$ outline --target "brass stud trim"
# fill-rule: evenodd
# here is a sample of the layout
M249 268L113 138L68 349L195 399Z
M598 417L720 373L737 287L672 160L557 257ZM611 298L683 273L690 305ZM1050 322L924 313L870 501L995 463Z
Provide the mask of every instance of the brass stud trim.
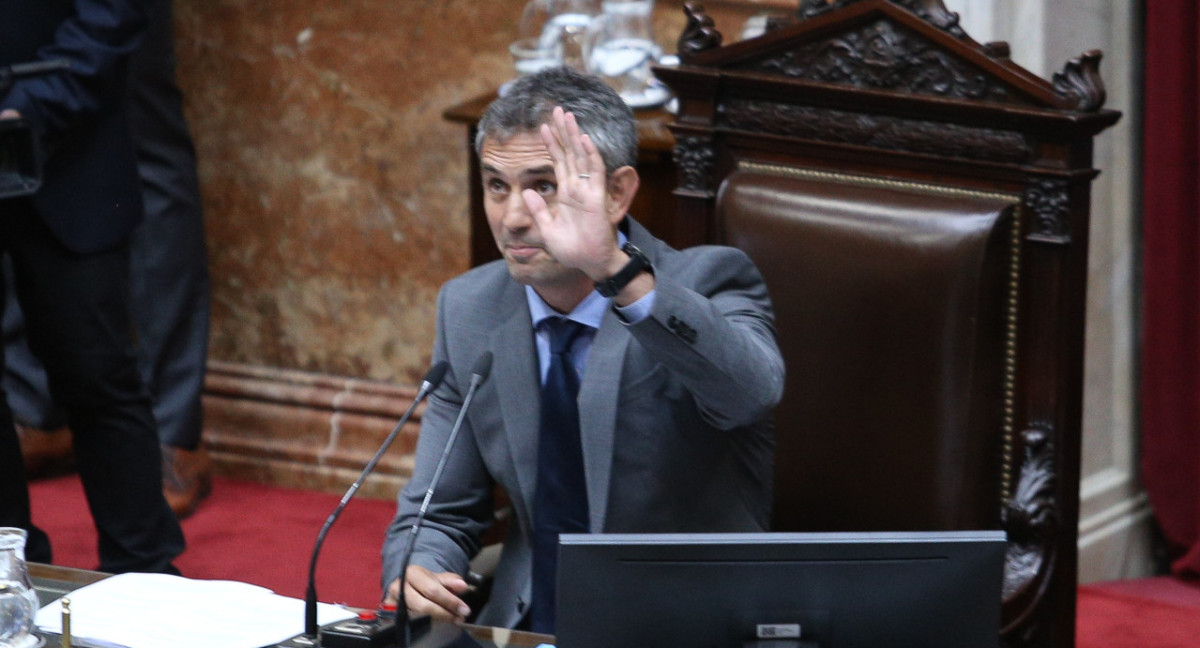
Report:
M1000 509L1011 498L1015 460L1015 388L1017 379L1019 298L1021 262L1021 236L1022 224L1026 217L1021 194L983 191L935 184L841 173L742 160L737 163L737 169L742 170L805 179L826 181L844 184L916 191L935 195L969 197L1009 201L1014 207L1009 244L1009 267L1004 319L1003 386L1003 410L1001 423L1002 447L1000 497Z

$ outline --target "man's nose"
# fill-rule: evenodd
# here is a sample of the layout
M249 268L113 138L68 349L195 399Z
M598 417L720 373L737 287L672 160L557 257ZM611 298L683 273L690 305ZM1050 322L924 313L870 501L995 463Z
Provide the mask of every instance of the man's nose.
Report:
M521 230L529 228L533 222L532 214L525 203L520 191L514 191L509 196L504 208L505 209L502 223L505 228L511 230Z

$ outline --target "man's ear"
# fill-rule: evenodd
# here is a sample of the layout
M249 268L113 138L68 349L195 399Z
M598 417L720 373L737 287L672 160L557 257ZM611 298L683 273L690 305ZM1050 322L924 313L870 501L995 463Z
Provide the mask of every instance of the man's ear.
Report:
M609 174L607 181L607 191L606 214L611 223L617 224L627 213L640 184L640 180L636 170L631 166L624 166Z

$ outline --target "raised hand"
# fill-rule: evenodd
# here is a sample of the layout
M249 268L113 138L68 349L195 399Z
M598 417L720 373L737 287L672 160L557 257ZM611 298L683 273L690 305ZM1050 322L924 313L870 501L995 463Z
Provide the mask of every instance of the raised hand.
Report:
M616 259L626 256L618 248L613 215L610 211L607 199L607 177L603 159L587 134L581 133L573 114L556 107L553 112L551 123L542 126L539 133L552 158L556 179L556 204L552 210L538 193L528 189L522 192L522 198L536 222L548 252L564 266L580 269L595 281L609 276ZM616 214L617 221L624 214Z

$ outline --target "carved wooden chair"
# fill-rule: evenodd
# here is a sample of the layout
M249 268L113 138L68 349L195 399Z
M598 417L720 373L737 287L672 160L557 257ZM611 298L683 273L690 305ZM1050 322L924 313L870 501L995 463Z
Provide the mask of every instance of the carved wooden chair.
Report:
M777 414L776 527L778 531L1003 529L1010 540L1003 588L1003 645L1073 647L1079 493L1085 288L1093 137L1120 117L1104 103L1098 52L1086 53L1047 82L1009 61L1005 43L979 44L967 36L939 0L802 0L795 14L774 21L763 36L726 45L701 7L688 4L689 25L679 42L680 65L655 70L680 100L675 123L678 213L672 228L675 246L723 242L746 250L763 271L777 309L778 336L788 365L787 390Z

